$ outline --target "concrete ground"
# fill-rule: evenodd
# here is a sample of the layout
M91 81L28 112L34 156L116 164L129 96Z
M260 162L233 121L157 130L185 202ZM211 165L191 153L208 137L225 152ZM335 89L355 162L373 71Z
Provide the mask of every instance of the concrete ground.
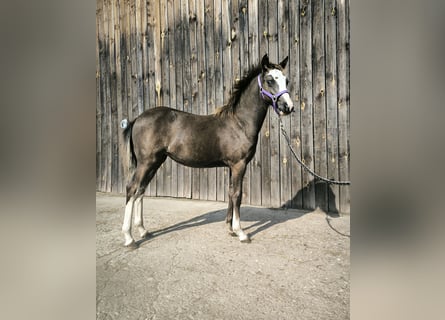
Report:
M329 217L322 211L307 212L292 209L286 210L241 206L241 224L252 240L251 244L239 243L238 238L229 236L224 222L227 203L163 198L144 198L144 224L153 235L145 241L139 241L139 249L129 250L123 247L124 240L121 231L125 200L123 196L96 194L96 305L97 319L293 319L349 319L350 257L350 220L349 216Z

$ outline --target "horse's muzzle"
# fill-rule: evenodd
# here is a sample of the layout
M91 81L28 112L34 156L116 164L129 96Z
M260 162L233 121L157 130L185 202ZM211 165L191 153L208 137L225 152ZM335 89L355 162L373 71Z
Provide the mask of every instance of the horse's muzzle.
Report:
M282 115L287 115L295 111L293 104L290 104L290 105L286 102L284 102L280 107L279 105L279 110Z

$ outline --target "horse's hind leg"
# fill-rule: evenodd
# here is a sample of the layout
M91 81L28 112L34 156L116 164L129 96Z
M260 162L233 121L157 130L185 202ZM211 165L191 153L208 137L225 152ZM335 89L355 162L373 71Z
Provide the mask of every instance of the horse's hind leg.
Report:
M134 206L134 215L135 213L134 220L134 225L137 229L139 232L141 238L147 238L149 234L147 230L145 229L143 221L143 195L142 195L137 198L136 198Z
M128 191L127 193L127 201L125 209L124 222L123 221L122 231L124 235L125 239L125 241L124 246L129 247L135 247L135 243L133 238L131 234L131 223L133 212L133 210L135 199L132 195L128 199Z
M131 179L127 185L127 204L126 204L124 220L122 229L125 239L124 245L128 247L136 247L131 231L131 223L133 216L134 211L135 213L135 226L138 230L142 238L145 237L149 234L145 229L143 224L142 211L143 208L142 201L145 191L145 189L155 174L157 170L167 157L164 156L159 156L150 161L139 162Z

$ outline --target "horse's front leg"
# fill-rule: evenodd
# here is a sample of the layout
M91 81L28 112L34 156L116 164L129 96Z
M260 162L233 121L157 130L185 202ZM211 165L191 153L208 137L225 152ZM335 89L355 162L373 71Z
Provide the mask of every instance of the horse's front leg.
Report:
M229 188L228 207L226 217L226 223L229 233L229 234L234 236L236 235L233 231L232 225L233 215L233 203L231 195L233 194L232 174L231 169L229 169L229 179L228 190Z
M241 228L240 219L240 208L242 196L242 184L246 168L246 164L244 162L240 162L232 167L232 172L231 183L232 187L230 191L229 197L232 201L233 210L232 227L233 232L238 236L240 241L245 243L250 242L250 239ZM229 209L230 207L230 201L229 203Z

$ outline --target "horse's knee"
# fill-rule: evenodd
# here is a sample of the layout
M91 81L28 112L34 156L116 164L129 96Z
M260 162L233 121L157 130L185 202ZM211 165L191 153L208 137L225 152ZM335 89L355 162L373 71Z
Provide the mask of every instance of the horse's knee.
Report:
M141 186L136 190L135 195L135 197L138 198L142 197L145 193L145 187ZM142 199L141 200L142 202Z
M135 183L133 181L129 183L128 183L126 187L126 203L130 202L128 201L133 197L134 199L136 192L137 188Z
M239 199L241 195L241 191L237 191L239 190L232 192L231 197L233 202L235 203L237 202L235 201Z
M144 195L146 186L142 185L139 183L133 180L131 182L127 184L126 189L126 202L127 204L131 197L136 198L138 198Z

